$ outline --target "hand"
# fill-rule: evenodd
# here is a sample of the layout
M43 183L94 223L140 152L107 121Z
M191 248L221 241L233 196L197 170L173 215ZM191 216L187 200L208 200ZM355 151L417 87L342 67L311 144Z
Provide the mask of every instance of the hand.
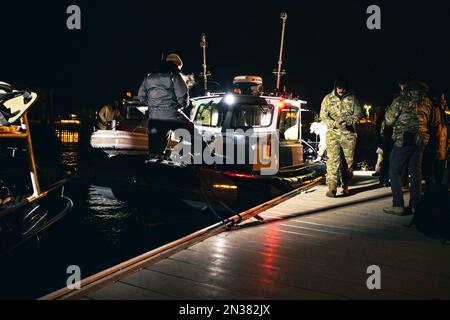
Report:
M356 116L347 116L345 119L346 124L350 126L354 125L357 121L358 120Z
M341 123L335 125L336 130L337 129L341 129L341 130L346 128L346 121L344 121L340 122Z

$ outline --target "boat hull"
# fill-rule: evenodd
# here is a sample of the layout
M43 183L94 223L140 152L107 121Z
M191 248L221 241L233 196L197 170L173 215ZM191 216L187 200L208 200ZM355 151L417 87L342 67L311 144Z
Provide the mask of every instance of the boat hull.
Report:
M0 254L4 254L13 250L27 241L38 236L45 230L57 222L65 216L72 210L73 202L63 194L63 186L66 181L61 181L50 187L49 190L40 195L35 197L31 196L18 199L11 205L3 208L0 212Z
M136 205L142 202L144 206L154 206L169 205L175 201L181 201L186 204L199 208L209 206L219 210L232 210L237 211L244 210L261 203L303 186L314 180L323 179L327 170L324 163L305 164L281 170L277 175L269 176L246 174L240 174L236 171L231 171L203 166L179 166L155 163L156 164L145 164L145 157L132 157L121 156L105 160L105 164L98 167L94 184L103 195L132 203Z
M148 154L148 137L146 133L115 130L99 130L92 133L90 144L95 149L103 152L111 157L122 155L143 155Z

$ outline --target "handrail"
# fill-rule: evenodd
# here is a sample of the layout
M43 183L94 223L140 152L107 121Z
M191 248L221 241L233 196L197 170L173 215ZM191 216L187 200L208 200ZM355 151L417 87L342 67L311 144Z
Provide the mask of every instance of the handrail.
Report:
M0 133L0 138L26 138L27 136L27 134L23 133Z

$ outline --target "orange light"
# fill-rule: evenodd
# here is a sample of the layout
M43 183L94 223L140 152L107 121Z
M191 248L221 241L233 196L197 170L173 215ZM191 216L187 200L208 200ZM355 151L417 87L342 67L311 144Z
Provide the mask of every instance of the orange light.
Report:
M60 122L58 123L63 124L74 124L78 125L82 123L78 120L60 120Z
M278 104L278 106L281 110L282 109L285 107L285 104L283 100L280 100Z
M214 189L225 190L237 190L237 186L233 185L219 184L214 184L213 187Z

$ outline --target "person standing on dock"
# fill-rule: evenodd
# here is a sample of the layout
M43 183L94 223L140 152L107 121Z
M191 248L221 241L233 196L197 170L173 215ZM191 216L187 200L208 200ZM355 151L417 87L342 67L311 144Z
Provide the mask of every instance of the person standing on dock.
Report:
M378 142L378 148L377 152L379 161L381 160L379 164L379 185L382 187L390 187L389 172L389 160L391 152L393 147L392 134L392 127L385 127L385 115L387 108L385 107L381 109L377 118L375 130L376 130L376 135Z
M194 131L194 125L186 115L181 110L186 108L189 103L189 92L188 87L181 74L183 63L180 57L176 54L169 54L165 60L161 64L159 70L147 75L141 84L138 95L140 101L148 105L149 115L148 127L149 137L149 148L150 158L163 158L164 151L167 143L167 135L170 130L185 129L191 133L191 137L186 137L186 141L193 137Z
M416 208L420 201L421 197L422 165L424 150L430 139L429 128L437 125L434 115L432 101L427 97L428 86L424 83L415 81L406 84L404 92L402 95L394 99L386 112L385 119L386 126L391 126L393 130L393 136L394 146L390 158L390 167L389 171L393 196L393 206L382 209L385 213L397 215L407 215L404 204L401 179L402 173L406 167L410 176L410 194L409 211L414 213Z
M339 178L339 171L341 170L343 193L345 196L349 195L348 185L353 175L354 152L356 145L357 135L355 131L355 127L362 115L362 110L360 105L354 94L349 91L347 82L342 79L337 79L335 83L333 91L324 98L321 107L320 117L327 127L327 153L328 157L327 166L327 181L328 191L325 196L336 198Z

